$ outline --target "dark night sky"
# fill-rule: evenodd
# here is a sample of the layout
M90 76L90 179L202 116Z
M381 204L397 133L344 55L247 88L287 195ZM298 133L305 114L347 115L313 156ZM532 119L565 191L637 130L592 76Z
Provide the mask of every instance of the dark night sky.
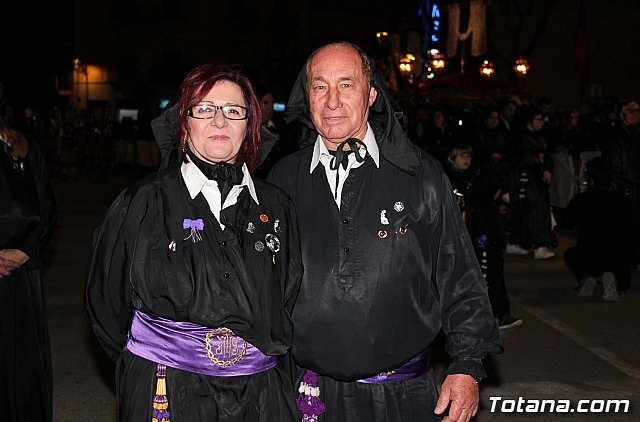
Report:
M41 97L47 97L54 93L50 92L52 77L65 67L69 69L68 58L72 56L71 42L72 38L72 17L70 0L55 1L33 0L29 1L17 0L2 0L0 4L0 41L0 79L4 86L5 94L9 102L15 103L37 101Z

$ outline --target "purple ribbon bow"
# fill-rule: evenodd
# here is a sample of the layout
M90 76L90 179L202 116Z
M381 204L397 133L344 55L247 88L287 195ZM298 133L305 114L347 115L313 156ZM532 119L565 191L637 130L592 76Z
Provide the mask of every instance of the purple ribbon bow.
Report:
M183 229L192 229L201 230L204 228L204 224L202 219L193 220L185 218L183 221Z

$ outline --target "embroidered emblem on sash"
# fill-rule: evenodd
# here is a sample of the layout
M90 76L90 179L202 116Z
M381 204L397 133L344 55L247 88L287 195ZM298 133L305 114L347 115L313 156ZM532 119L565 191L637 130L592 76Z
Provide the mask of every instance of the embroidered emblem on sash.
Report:
M208 358L216 365L224 367L232 366L242 360L246 353L247 343L241 338L235 335L232 330L223 327L207 333L205 339L207 354Z

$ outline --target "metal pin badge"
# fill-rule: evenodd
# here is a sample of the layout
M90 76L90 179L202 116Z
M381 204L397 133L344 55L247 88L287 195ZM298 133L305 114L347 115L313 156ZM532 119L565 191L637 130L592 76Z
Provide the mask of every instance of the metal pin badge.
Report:
M389 223L389 221L387 217L386 216L386 210L381 210L380 215L380 220L381 224L386 225L390 224Z
M269 249L270 250L275 253L279 252L280 248L280 241L276 235L269 233L265 235L265 241L266 245Z
M247 226L246 231L250 233L254 233L255 231L255 227L253 223L251 222L249 222Z
M400 212L404 210L405 207L404 206L403 202L399 201L396 201L394 205L394 209L396 212Z
M273 224L273 228L274 232L279 233L281 233L282 230L280 226L280 219L275 219Z
M269 221L269 217L265 214L261 214L259 218L260 218L260 221L264 223Z
M399 228L398 231L399 234L403 234L403 235L407 233L408 231L408 224L405 224Z
M386 230L382 230L378 231L378 234L379 238L383 239L387 237L388 234Z
M174 251L176 251L176 244L175 240L172 240L169 245L169 250Z
M261 241L256 241L254 245L255 250L259 252L263 251L265 248L265 244Z

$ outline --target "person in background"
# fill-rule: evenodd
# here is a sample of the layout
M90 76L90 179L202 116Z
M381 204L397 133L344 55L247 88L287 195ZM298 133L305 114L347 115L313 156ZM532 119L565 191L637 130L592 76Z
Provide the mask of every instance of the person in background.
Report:
M425 136L426 143L425 145L426 151L437 159L444 166L446 166L448 153L453 144L457 141L458 134L456 132L456 128L451 123L448 111L443 107L436 107L432 110L431 119L427 127L427 132Z
M516 137L515 133L518 129L513 127L516 122L517 118L517 114L519 109L522 105L515 99L510 97L500 101L498 104L498 108L499 112L500 122L499 126L513 137Z
M534 251L534 259L540 260L552 258L556 254L549 250L555 240L552 224L552 217L549 193L549 184L551 183L553 163L548 153L546 143L540 132L544 124L544 116L541 110L535 107L530 107L524 111L525 125L524 131L517 142L515 163L510 172L508 184L509 188L508 242L506 246L506 252L512 254L527 255L531 247Z
M461 142L454 145L450 148L445 169L445 172L448 177L453 189L454 196L460 208L465 225L469 230L471 222L471 212L470 191L474 181L474 174L470 168L472 163L473 149L471 145L465 142Z
M623 195L614 188L613 179L613 170L602 157L595 157L586 164L587 190L573 197L566 209L567 222L576 229L576 244L566 249L564 255L564 261L577 279L580 296L593 296L596 285L601 282L603 286L603 299L607 301L618 301L618 292L629 290L631 279L631 265L633 261L633 253L629 246L634 239L628 224L631 219L631 208Z
M513 328L522 324L523 320L512 316L504 276L504 260L502 252L505 241L504 229L502 224L501 207L501 195L505 192L500 161L496 160L477 171L471 171L474 154L471 144L459 143L454 146L449 153L448 164L445 170L450 181L464 220L472 240L473 246L487 286L489 301L494 315L498 320L499 329Z
M274 106L275 100L272 92L268 91L260 97L260 104L262 112L262 143L259 164L254 173L255 177L265 178L272 166L282 157L290 152L288 141L282 128L274 122Z
M124 190L114 201L93 237L84 301L94 333L107 354L116 362L117 421L299 421L287 355L292 341L291 313L298 291L302 270L296 216L293 206L281 189L250 176L257 164L260 147L261 115L259 103L249 79L236 68L206 63L191 70L181 84L179 99L169 112L168 122L177 122L177 138L181 163L150 175Z
M7 421L29 421L52 422L52 365L48 321L40 271L43 253L51 238L58 216L55 198L49 179L46 162L35 141L12 127L0 115L0 340L0 419ZM3 103L2 88L0 84L0 107Z
M467 422L478 412L479 382L487 376L481 359L503 350L480 269L446 175L436 159L424 153L404 136L399 120L400 112L368 56L357 45L338 41L321 47L312 53L300 73L289 98L285 120L299 122L301 150L282 158L273 168L267 179L282 187L291 197L298 213L304 270L302 285L293 314L294 330L293 356L299 366L300 394L297 402L305 420L387 422L434 421ZM439 391L430 362L432 344L442 329L445 334L445 349L452 359Z
M626 197L632 209L632 217L628 224L629 230L634 234L632 240L631 247L633 251L633 264L637 267L640 263L640 104L632 99L621 103L618 122L609 130L606 147L602 155L613 171L613 179L616 189Z
M514 146L511 140L511 137L505 127L500 125L500 116L497 109L490 107L481 111L479 116L481 120L478 127L475 132L472 144L474 151L474 157L475 167L481 169L491 164L499 162L503 165L510 165L512 158Z

